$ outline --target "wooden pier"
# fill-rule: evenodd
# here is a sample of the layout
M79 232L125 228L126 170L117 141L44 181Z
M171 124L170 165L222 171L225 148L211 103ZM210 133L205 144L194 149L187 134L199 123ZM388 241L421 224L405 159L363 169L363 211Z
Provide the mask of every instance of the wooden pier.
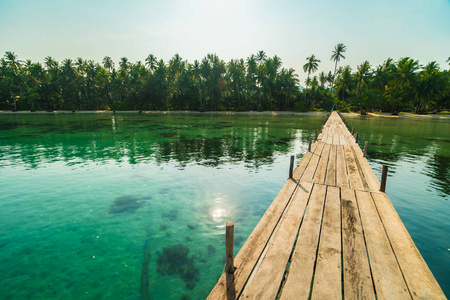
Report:
M411 238L386 194L380 191L380 183L365 158L354 137L349 131L338 113L332 111L317 139L292 173L293 178L289 178L234 259L234 273L230 267L222 275L208 297L212 300L223 299L392 299L447 299Z

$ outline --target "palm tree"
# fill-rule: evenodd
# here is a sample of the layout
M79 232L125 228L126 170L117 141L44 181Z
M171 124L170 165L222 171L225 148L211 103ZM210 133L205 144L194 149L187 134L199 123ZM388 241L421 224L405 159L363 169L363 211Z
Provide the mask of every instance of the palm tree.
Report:
M327 81L327 75L322 71L319 75L319 80L321 88L324 88Z
M306 72L308 73L307 80L309 83L309 79L310 73L314 73L318 68L318 66L321 61L314 56L316 55L312 55L309 57L307 57L307 62L303 67L304 72Z
M256 58L260 64L265 61L267 57L265 52L261 50L257 53Z
M358 66L357 68L357 72L358 84L357 97L360 98L361 94L361 86L363 81L368 75L371 67L369 62L367 61L365 61L365 62Z
M105 56L103 60L103 64L104 68L110 72L114 67L114 63L111 58L112 57L106 56Z
M335 61L334 77L334 79L336 75L337 65L337 63L342 59L340 58L345 59L345 57L342 53L346 52L346 46L342 43L340 43L335 46L333 52L332 50L331 60ZM333 84L334 86L334 81Z
M149 54L145 60L146 64L151 71L153 72L155 69L157 65L157 58L152 54Z
M201 76L200 64L198 60L195 60L193 66L193 71L194 79L197 83L197 86L199 95L200 105L200 109L203 110L203 106L201 88L201 83L202 79Z
M419 114L423 113L425 108L430 104L437 98L444 92L445 88L445 82L443 77L440 71L439 65L434 61L428 64L419 75L413 87L414 98L412 102L415 108L415 113Z
M21 91L19 89L23 80L22 67L21 63L18 59L18 56L13 52L6 52L4 59L1 63L5 65L6 73L5 71L6 76L5 81L8 87L11 98L13 100L14 106L13 110L17 110L17 98L21 96L16 95Z
M353 86L353 79L350 66L346 66L343 70L339 77L337 78L336 85L337 89L342 91L342 107L345 107L345 94L348 90L349 93Z

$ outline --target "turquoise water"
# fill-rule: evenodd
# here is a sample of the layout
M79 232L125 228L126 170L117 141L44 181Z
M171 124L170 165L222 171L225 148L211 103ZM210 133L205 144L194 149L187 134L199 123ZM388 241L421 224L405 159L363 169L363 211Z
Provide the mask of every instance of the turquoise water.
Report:
M324 114L308 114L297 116L186 114L44 114L0 115L0 221L0 299L141 299L150 295L151 299L201 299L206 297L222 272L224 264L224 223L230 220L235 222L236 254L286 180L290 154L296 154L296 162L306 152L308 139L323 122ZM378 176L384 163L390 166L387 192L417 245L445 292L449 295L450 245L449 240L450 120L364 118L348 117L350 126L355 126L360 133L361 142L369 140L369 161Z

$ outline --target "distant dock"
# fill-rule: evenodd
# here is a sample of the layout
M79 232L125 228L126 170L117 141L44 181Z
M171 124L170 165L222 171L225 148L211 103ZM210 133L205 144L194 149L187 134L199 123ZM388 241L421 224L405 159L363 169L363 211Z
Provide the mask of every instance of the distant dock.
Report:
M310 140L309 150L303 157L295 169L291 165L290 177L261 219L233 261L232 246L232 224L227 224L227 267L208 297L212 300L223 299L390 299L447 299L384 191L386 183L387 168L383 167L381 184L365 158L367 143L363 152L357 142L358 134L348 130L344 119L336 112L332 112L327 118L320 134L316 133L316 140Z

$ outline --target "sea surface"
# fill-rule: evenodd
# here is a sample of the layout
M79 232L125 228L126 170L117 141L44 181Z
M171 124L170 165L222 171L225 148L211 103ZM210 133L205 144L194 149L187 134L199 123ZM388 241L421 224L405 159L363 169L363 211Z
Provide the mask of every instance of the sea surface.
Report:
M323 123L326 114L222 114L202 113L194 114L136 113L48 114L0 114L0 299L205 299L223 271L225 251L224 237L226 220L235 222L235 252L236 254L288 178L290 155L294 154L297 163L306 151L308 140ZM359 133L361 147L369 140L368 161L379 178L382 164L390 166L386 191L405 225L447 296L450 297L450 118L405 118L365 117L349 114L347 123Z

